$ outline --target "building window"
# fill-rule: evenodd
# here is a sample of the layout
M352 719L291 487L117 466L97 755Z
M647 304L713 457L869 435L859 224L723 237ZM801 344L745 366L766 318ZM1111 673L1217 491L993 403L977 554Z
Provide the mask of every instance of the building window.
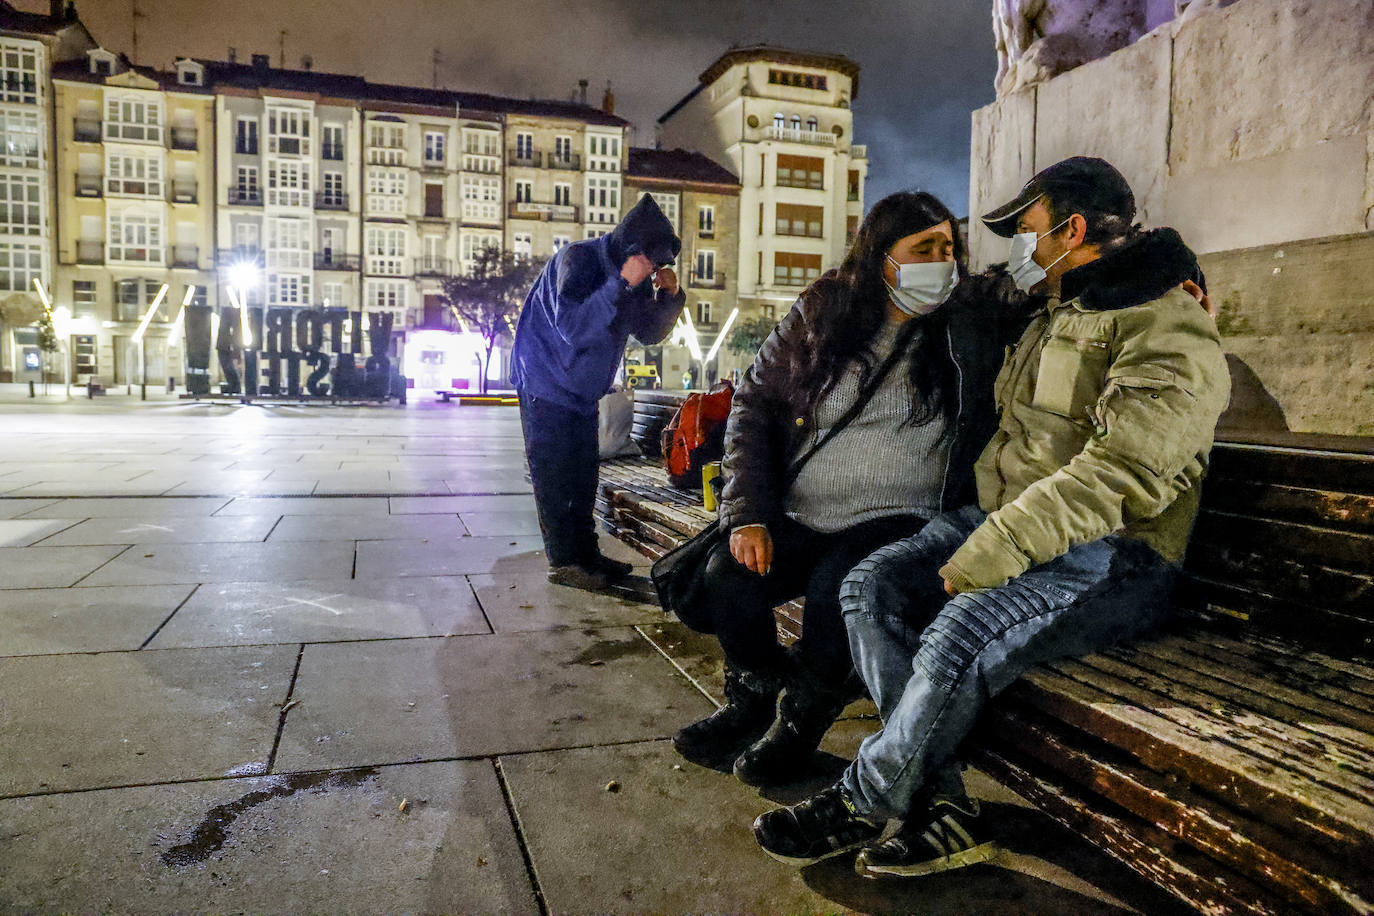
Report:
M533 159L533 135L529 133L516 133L516 142L515 153L517 159L527 161Z
M12 44L0 44L0 101L24 104L36 104L38 89L38 62L36 49Z
M369 211L387 214L404 214L405 210L406 172L401 169L394 169L371 167L368 171L368 197L367 206Z
M783 154L777 156L777 171L776 184L780 187L804 188L816 190L824 190L824 174L825 162L822 158Z
M424 161L426 165L436 166L443 166L445 159L445 133L439 132L427 131L424 136Z
M268 305L294 306L307 305L311 302L310 289L311 278L309 274L287 274L271 273L268 278Z
M159 264L163 262L163 230L160 217L132 212L108 214L107 260Z
M235 247L245 252L257 252L261 246L261 232L259 224L255 222L237 222L233 228L233 238Z
M586 168L590 171L613 172L620 172L620 154L621 142L619 136L602 134L587 134L587 141L588 163Z
M559 183L554 185L554 204L560 206L571 206L571 184Z
M5 110L0 110L0 165L25 168L37 168L39 164L39 118L36 112Z
M696 321L698 325L710 325L713 321L713 315L712 304L709 302L702 301L697 303L696 314Z
M33 278L42 278L43 247L40 242L0 242L0 290L16 292L27 292L31 290Z
M563 248L570 244L571 240L570 237L559 235L554 235L552 243L552 252L555 254Z
M268 153L280 155L309 155L310 118L308 112L296 109L268 108Z
M776 322L777 318L777 305L771 304L765 304L760 307L761 317L770 322Z
M365 237L367 260L367 273L399 276L405 273L406 241L406 230L368 227Z
M786 123L784 113L778 112L773 117L773 125L775 129L780 130L785 129Z
M394 312L402 312L406 307L406 301L407 283L400 281L368 280L368 291L367 304L370 309L386 310Z
M149 278L136 278L118 281L116 285L116 310L115 319L119 321L132 322L141 321L162 285L159 281ZM153 315L153 320L166 323L172 320L172 306L169 297L165 297L157 312Z
M324 160L331 160L342 161L344 157L344 128L340 125L324 125L321 129L321 155Z
M515 184L515 199L517 203L523 203L532 202L533 196L533 183L529 181L517 181Z
M702 282L713 282L715 278L715 251L707 249L698 249L696 259L695 278Z
M518 258L530 258L533 254L532 234L528 233L514 233L512 236L512 252Z
M465 176L462 185L462 217L466 220L497 221L500 217L500 179L492 177Z
M277 160L268 163L267 203L272 206L295 207L311 207L310 168L309 164L301 161Z
M588 212L586 218L586 222L617 222L619 217L620 176L590 176L586 178L587 186L587 200Z
M679 199L677 194L650 192L650 194L671 224L675 233L679 233Z
M778 203L776 207L776 234L784 236L796 236L818 238L823 238L823 222L824 208L820 207Z
M700 206L698 216L698 232L700 236L709 238L714 235L714 206Z
M769 80L770 84L825 91L827 87L827 77L823 75L809 74L793 71L770 69L769 74Z
M77 335L72 338L73 368L74 373L78 375L93 374L97 371L97 360L96 337L92 335Z
M799 115L793 114L790 119L790 125L792 130L796 131L800 131L801 127L801 119Z
M308 219L286 218L272 218L267 220L267 256L266 263L269 270L309 270L312 266L310 247L310 227Z
M111 153L106 156L106 190L107 194L159 198L164 196L164 189L161 160L155 157L133 156Z
M43 229L42 221L41 190L38 175L0 174L0 234L41 236Z
M160 105L156 100L111 97L106 104L105 136L106 140L120 140L138 142L161 143L163 118Z
M807 119L806 125L806 129L810 132L814 133L818 131L818 118L812 116Z
M342 172L323 172L321 176L322 182L322 202L325 206L338 207L344 206L345 199L344 194L344 178Z
M821 255L816 255L782 252L777 252L774 256L774 284L780 286L805 286L820 277Z
M342 307L346 306L344 288L343 284L335 282L330 282L321 284L321 288L322 302L325 307Z
M496 235L464 233L461 238L461 258L464 270L470 270L478 253L488 248L501 248L501 239Z
M555 139L555 145L554 158L557 163L566 165L572 163L572 139L568 136L557 136Z
M75 317L95 317L97 306L96 282L92 280L73 280L73 313Z
M258 132L259 128L257 119L253 118L238 117L235 123L235 153L251 155L257 155L259 151Z

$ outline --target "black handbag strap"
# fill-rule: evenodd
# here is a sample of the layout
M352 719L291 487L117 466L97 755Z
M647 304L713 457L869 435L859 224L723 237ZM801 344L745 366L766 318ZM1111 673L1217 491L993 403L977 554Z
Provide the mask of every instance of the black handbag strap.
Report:
M904 334L899 336L891 352L869 380L849 409L834 423L822 438L813 445L790 466L784 476L783 486L784 490L791 487L807 462L824 446L832 440L850 424L863 410L906 350L906 342L911 338Z

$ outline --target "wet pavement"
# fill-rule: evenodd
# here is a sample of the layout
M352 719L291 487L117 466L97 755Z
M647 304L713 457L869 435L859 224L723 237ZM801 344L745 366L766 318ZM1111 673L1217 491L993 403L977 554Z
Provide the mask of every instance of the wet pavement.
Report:
M687 912L1173 913L1158 893L979 774L969 776L1007 849L996 863L914 882L861 880L844 858L797 871L761 854L748 828L756 814L825 785L875 724L871 706L857 703L831 732L805 783L764 797L730 776L680 761L667 739L718 701L720 661L714 644L671 621L633 589L596 596L547 584L514 409L413 401L406 407L313 407L197 404L170 399L30 400L0 389L0 908L0 912L401 912L528 913ZM646 560L603 537L603 549L643 567Z

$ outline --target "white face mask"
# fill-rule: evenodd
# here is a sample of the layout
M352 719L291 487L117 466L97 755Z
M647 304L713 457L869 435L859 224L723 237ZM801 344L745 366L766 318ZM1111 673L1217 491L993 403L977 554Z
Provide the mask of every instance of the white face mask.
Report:
M1032 258L1039 240L1055 232L1070 220L1066 219L1043 235L1032 232L1017 233L1010 240L1008 260L1008 268L1017 287L1025 293L1047 278L1047 269L1069 254L1067 250L1044 269Z
M903 264L898 262L889 255L887 259L897 269L898 283L896 287L886 283L891 301L903 312L910 315L923 315L935 311L949 296L958 281L955 261L944 261Z

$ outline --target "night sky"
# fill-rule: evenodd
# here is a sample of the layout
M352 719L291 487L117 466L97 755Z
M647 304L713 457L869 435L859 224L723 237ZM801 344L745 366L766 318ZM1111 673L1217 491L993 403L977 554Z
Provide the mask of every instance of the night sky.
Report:
M929 189L961 216L968 210L969 112L993 100L996 62L989 3L963 0L752 0L483 0L136 0L139 11L137 63L167 68L177 56L222 58L232 45L245 63L252 52L270 53L274 67L279 64L283 29L287 65L298 68L302 55L311 55L315 69L358 74L378 82L431 85L434 49L439 52L438 83L442 87L523 97L569 98L581 77L590 80L589 99L598 103L609 80L617 97L617 112L635 124L634 145L653 145L655 119L696 85L697 75L732 44L768 43L848 55L862 66L856 103L854 141L868 144L870 162L869 205L887 193L908 188ZM113 50L132 54L133 0L77 0L78 11L99 42ZM17 0L16 7L46 11L45 0Z

